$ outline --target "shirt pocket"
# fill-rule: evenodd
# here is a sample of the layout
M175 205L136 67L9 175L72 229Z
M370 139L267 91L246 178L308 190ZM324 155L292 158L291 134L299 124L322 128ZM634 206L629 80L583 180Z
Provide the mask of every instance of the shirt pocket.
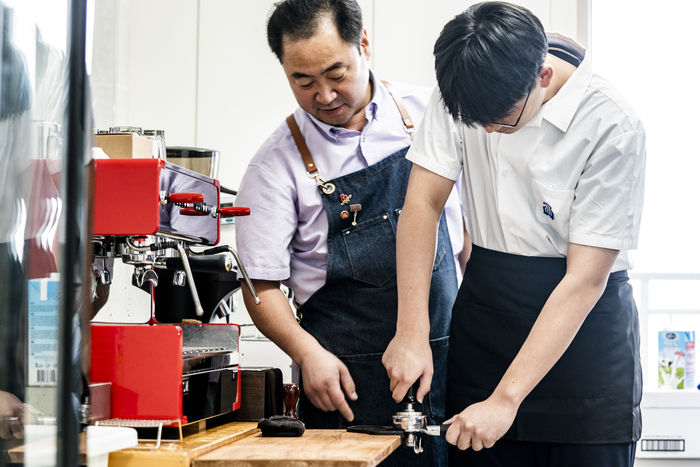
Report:
M552 239L560 252L565 253L568 246L569 229L572 205L574 200L575 194L574 190L558 190L548 188L537 180L532 179L532 187L536 204L536 217L538 221L552 230L558 235L559 239Z
M358 280L379 287L389 281L396 273L396 244L395 229L387 213L360 223L342 232L343 238L352 270L353 279Z

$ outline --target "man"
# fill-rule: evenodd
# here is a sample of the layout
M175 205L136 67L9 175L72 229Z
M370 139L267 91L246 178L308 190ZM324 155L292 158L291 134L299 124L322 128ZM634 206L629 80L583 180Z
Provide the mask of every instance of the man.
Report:
M452 314L448 364L447 415L450 465L489 466L631 466L640 432L641 371L637 314L626 272L631 266L627 251L637 247L644 181L645 133L637 114L608 82L592 73L589 55L577 43L557 35L546 36L539 20L525 8L499 2L485 2L473 6L447 23L434 47L438 85L408 156L415 163L397 235L399 309L396 335L383 357L397 401L419 377L418 399L431 387L427 340L427 287L436 220L460 170L464 168L462 196L474 245Z
M268 44L279 59L300 108L268 138L253 159L241 183L236 204L251 207L251 216L237 220L237 247L263 303L257 307L245 291L246 306L257 327L291 357L301 370L300 417L309 428L344 428L350 425L391 425L391 416L404 408L393 401L381 357L395 331L397 303L396 281L395 226L403 204L411 164L403 158L411 140L412 126L420 121L431 93L428 89L393 83L394 93L369 70L370 47L358 4L353 0L289 0L278 3L268 22ZM458 287L453 253L462 250L463 223L456 195L450 216L458 228L448 233L445 216L441 216L430 290L431 322L430 345L435 371L433 390L424 409L435 423L442 419L450 308ZM432 437L421 456L403 446L387 460L390 465L439 465L446 461L446 442ZM280 290L280 282L294 290L299 324L291 311L287 298ZM407 115L403 118L398 106L405 107Z

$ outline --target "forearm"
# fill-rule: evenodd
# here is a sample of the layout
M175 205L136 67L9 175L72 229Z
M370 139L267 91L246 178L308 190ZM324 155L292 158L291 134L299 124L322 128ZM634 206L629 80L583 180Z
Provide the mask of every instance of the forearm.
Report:
M409 333L417 337L427 336L430 330L428 311L432 265L434 261L437 230L442 211L454 182L434 174L419 166L414 165L409 184L409 190L399 219L397 233L397 272L398 306L397 334Z
M584 321L604 291L612 264L617 256L617 251L587 247L575 246L576 256L584 249L586 255L580 255L574 260L578 263L569 266L565 276L549 297L521 349L511 364L494 392L494 396L518 407L525 398L553 367L570 345ZM582 267L588 260L592 261L587 265ZM593 253L593 258L587 255Z
M260 306L255 304L247 288L242 288L245 305L254 323L259 330L297 363L300 364L307 353L312 352L321 348L317 340L302 328L298 323L291 309L288 299L280 289L280 282L272 281L253 280L254 286L261 300Z
M397 333L429 334L428 308L431 276L435 250L437 221L433 218L427 219L425 214L420 214L420 210L405 205L402 210L398 226L397 237L397 272L398 306Z

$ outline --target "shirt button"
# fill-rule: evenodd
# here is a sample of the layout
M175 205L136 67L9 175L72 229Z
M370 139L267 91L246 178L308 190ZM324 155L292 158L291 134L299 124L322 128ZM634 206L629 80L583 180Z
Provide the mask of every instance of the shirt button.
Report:
M363 135L362 140L363 144L365 142L365 138Z
M511 227L511 223L509 221L505 221L503 224L503 225L505 229L509 229Z
M507 171L509 170L506 170L502 171L502 176L505 177L507 176L509 172Z

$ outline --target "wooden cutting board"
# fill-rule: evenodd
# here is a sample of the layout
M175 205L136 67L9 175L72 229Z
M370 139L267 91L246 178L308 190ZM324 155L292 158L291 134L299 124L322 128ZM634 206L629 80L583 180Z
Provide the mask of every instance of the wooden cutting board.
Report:
M219 426L201 433L185 437L182 442L170 444L163 444L156 450L125 449L120 451L110 453L109 460L109 467L190 467L192 459L228 444L258 432L257 423L246 423L238 422ZM152 446L156 443L140 442L138 446L145 447Z
M401 445L401 438L397 436L381 436L356 433L350 433L344 430L306 430L302 437L263 437L260 433L247 437L198 457L192 461L192 467L278 467L283 465L297 467L374 467Z

